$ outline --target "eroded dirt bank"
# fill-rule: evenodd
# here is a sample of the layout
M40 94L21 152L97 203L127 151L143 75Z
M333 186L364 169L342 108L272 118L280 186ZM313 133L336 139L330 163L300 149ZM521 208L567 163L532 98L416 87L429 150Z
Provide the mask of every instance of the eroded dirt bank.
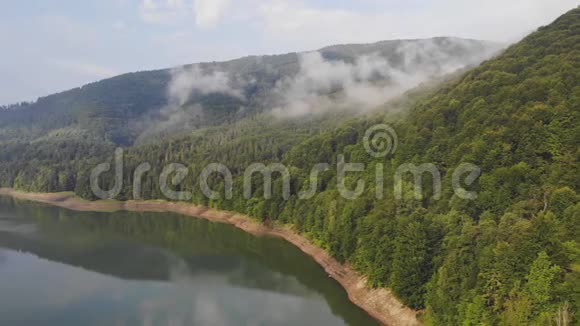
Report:
M313 244L305 238L297 234L289 228L265 226L242 214L216 210L187 203L181 203L162 201L87 201L80 199L69 193L26 193L7 188L0 188L0 195L7 195L15 198L39 202L79 211L89 211L112 212L122 210L146 212L173 212L185 215L202 218L212 221L231 224L247 232L258 235L271 235L280 237L293 244L310 256L324 268L326 272L338 282L347 291L349 299L376 319L386 325L421 325L417 318L417 312L401 304L388 289L372 289L367 287L365 278L347 265L340 263L334 259L324 250Z

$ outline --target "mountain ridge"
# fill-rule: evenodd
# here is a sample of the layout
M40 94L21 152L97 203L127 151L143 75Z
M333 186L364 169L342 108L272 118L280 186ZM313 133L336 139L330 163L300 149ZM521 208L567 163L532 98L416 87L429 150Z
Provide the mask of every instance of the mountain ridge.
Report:
M24 130L30 130L29 140L44 136L51 131L67 127L72 127L99 139L103 139L118 145L130 145L154 124L172 119L174 113L184 114L191 130L210 125L216 125L286 105L285 92L292 91L281 87L292 88L293 79L305 72L307 78L346 78L346 76L318 76L315 64L305 68L303 57L307 52L267 56L256 56L240 58L223 62L209 62L157 70L128 73L43 97L32 103L0 109L0 140L19 135L26 137ZM386 41L363 45L338 45L344 50L336 50L336 45L307 53L321 53L320 64L327 64L328 74L337 74L331 70L362 69L355 60L373 55L370 65L384 65L370 68L383 72L391 66L404 71L404 64L415 65L401 60L407 60L399 51L410 51L424 62L415 63L437 75L447 73L452 68L440 67L448 62L463 62L458 67L478 62L480 57L498 50L495 43L455 38L434 38L430 39ZM172 86L179 82L183 84L175 87L176 94L171 94ZM317 93L320 91L306 89L301 92ZM319 92L328 94L334 90L324 89ZM439 54L433 58L429 58L432 53ZM8 129L20 126L18 131ZM187 87L191 88L187 94Z

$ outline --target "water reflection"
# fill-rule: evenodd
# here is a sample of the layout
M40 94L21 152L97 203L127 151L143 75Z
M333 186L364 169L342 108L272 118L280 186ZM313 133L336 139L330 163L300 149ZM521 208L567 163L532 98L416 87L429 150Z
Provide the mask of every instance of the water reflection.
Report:
M74 212L41 205L14 201L0 197L0 324L21 325L304 325L374 325L374 321L348 301L343 290L317 265L296 248L278 239L252 236L230 226L172 214L134 213L123 212L114 214Z

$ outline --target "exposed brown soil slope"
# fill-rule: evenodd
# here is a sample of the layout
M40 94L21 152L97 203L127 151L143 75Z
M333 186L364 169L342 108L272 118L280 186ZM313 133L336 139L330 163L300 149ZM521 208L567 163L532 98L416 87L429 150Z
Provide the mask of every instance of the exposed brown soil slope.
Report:
M216 210L187 203L181 203L162 201L87 201L80 199L69 193L25 193L6 188L0 188L0 195L7 195L15 198L39 202L79 211L89 211L112 212L122 210L134 211L173 212L195 217L204 218L211 221L231 224L247 232L258 235L271 235L280 237L293 244L310 256L325 269L327 273L343 286L352 302L360 307L376 319L386 325L421 325L417 318L417 312L401 304L387 288L373 289L366 286L366 279L347 265L339 263L324 250L311 243L309 240L286 227L266 226L255 221L249 217L241 214Z

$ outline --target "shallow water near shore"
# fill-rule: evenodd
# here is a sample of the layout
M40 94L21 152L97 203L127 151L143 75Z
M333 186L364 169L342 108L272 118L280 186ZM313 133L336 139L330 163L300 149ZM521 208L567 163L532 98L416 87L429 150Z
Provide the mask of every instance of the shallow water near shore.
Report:
M0 324L21 325L308 325L377 325L374 320L348 300L345 291L310 258L297 248L281 239L251 235L229 225L168 213L117 212L113 213L80 212L0 197Z

